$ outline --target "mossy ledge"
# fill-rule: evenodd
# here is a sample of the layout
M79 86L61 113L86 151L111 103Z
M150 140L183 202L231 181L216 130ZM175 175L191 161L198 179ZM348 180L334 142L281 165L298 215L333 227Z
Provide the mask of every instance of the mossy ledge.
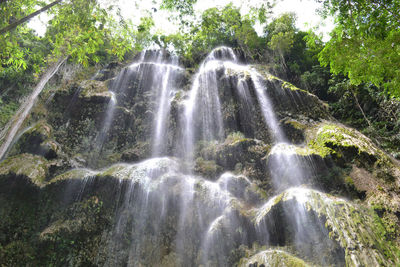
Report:
M260 224L269 216L271 211L278 206L293 205L298 205L304 209L308 213L313 212L317 214L321 223L329 232L329 238L338 242L345 251L345 260L347 266L366 266L370 265L379 266L393 266L400 261L400 251L391 240L387 239L385 227L381 220L373 210L357 204L310 189L300 188L290 188L272 199L257 211L255 218L256 225ZM294 222L296 219L295 215L291 215Z
M268 250L262 251L248 258L242 258L238 266L242 267L255 266L268 266L279 267L277 266L286 267L307 267L311 266L304 261L282 250L274 249L270 249Z

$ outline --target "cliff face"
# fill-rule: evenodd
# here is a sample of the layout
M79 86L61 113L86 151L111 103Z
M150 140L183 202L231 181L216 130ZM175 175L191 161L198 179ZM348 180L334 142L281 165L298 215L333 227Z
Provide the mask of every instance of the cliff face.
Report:
M137 56L131 65L122 68L119 64L111 64L89 80L73 82L50 90L43 95L0 166L0 246L0 262L5 266L71 265L76 266L185 266L192 265L229 266L233 265L256 266L361 265L378 265L391 266L399 264L399 207L400 165L364 135L335 121L330 115L325 104L315 96L269 74L262 65L244 65L231 49L222 47L214 50L201 64L196 74L180 67L176 58L165 51L146 51Z

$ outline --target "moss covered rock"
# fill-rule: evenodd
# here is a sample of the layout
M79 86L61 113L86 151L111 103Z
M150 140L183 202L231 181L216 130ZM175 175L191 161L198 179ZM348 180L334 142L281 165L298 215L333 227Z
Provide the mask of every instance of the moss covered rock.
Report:
M399 176L399 163L374 144L370 139L356 130L341 125L330 123L319 124L308 132L308 147L312 149L323 157L331 156L338 165L342 166L349 163L354 163L359 166L365 168L371 172L377 177L389 182L394 182Z
M0 163L0 177L4 178L8 178L18 176L22 176L28 179L34 184L40 187L45 186L48 172L48 161L44 158L40 156L28 154L20 154L20 155L13 157L8 158Z
M287 214L288 222L293 221L286 227L298 227L295 223L301 221L304 216L312 216L313 213L317 215L318 220L315 224L327 229L321 233L329 233L329 237L324 237L323 241L331 239L339 243L345 252L345 260L347 266L373 265L380 266L392 266L398 264L400 260L400 250L394 245L392 240L386 236L386 228L376 213L372 210L349 202L343 199L338 198L306 188L292 188L273 198L261 208L258 211L255 217L255 223L259 225L269 220L274 220L274 218L269 216L275 208L280 206L287 210L296 205L300 207L294 210L304 210L305 213L297 213ZM297 230L299 234L307 229L310 229L310 225L301 225Z
M105 82L93 80L87 80L79 84L80 89L80 93L79 97L84 99L85 101L98 103L107 102L108 102L112 96L113 95L109 92L107 84Z
M222 167L226 170L229 170L245 174L247 176L253 179L266 180L265 171L265 163L263 158L265 157L270 148L270 147L263 142L259 140L245 137L243 133L239 132L234 132L227 135L223 143L211 142L199 142L197 148L197 154L203 159L215 162L218 168Z
M262 251L249 258L241 259L239 266L244 267L258 267L262 266L281 267L306 267L311 266L304 261L282 250L274 249Z
M300 89L289 83L277 77L270 74L266 66L260 65L253 66L264 79L264 85L267 89L266 92L272 101L275 111L282 116L288 116L293 118L297 118L300 116L305 116L309 119L319 121L322 119L330 119L332 118L328 111L328 106L316 96L304 90Z
M60 145L52 139L52 134L53 130L51 126L44 121L39 121L23 133L14 146L11 151L12 155L23 153L29 153L43 156L48 159L52 159L57 157L61 151Z
M212 179L216 179L218 175L222 173L222 167L216 164L216 162L212 160L205 160L201 157L200 157L195 160L195 164L194 171L198 174L202 175L207 178Z

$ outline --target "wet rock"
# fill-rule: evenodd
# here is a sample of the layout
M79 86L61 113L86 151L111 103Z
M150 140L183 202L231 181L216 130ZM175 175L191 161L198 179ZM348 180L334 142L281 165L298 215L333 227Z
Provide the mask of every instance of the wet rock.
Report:
M102 201L98 197L94 196L85 200L73 203L72 205L53 215L52 221L43 229L39 235L38 241L43 250L44 258L50 258L56 255L62 254L68 256L64 258L58 258L54 260L57 264L61 265L62 263L69 262L74 265L94 265L99 264L99 259L97 255L101 244L98 234L106 228L109 223L108 219L106 215L108 212L104 209Z
M289 83L278 78L270 74L265 68L265 66L259 65L255 65L254 68L264 77L264 85L266 89L266 94L269 96L273 103L275 112L285 114L291 114L289 117L296 118L300 115L319 122L322 119L332 119L332 118L328 111L328 106L314 95L304 90L302 90Z
M305 136L304 132L308 126L310 125L302 120L296 120L289 118L282 122L280 126L281 126L282 130L289 141L294 144L302 144L305 140Z
M39 154L44 156L45 158L49 160L57 158L61 151L61 149L60 145L56 142L52 140L47 140L47 141L42 143L39 152Z
M270 147L258 140L244 137L243 133L237 132L233 133L229 134L223 143L209 142L199 142L197 148L197 153L203 158L209 160L214 160L216 164L228 170L241 172L253 179L265 180L265 164L263 159L266 155ZM246 170L250 170L254 171L251 173L246 172Z
M354 162L357 166L365 168L373 172L375 176L389 182L393 182L397 179L399 170L399 163L393 159L375 145L369 138L357 131L337 124L329 123L322 123L314 127L314 129L309 131L307 139L308 139L308 147L315 151L323 157L330 156L339 166L343 166L350 162Z
M150 147L148 143L146 142L141 143L139 142L134 148L128 149L122 152L121 156L121 160L125 162L137 162L137 161L145 159L150 153Z

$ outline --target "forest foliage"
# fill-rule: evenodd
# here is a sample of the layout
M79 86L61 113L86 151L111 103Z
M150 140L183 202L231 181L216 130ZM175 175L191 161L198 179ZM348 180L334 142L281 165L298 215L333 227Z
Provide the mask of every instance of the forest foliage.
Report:
M179 30L172 35L154 31L151 16L143 17L138 26L123 17L116 3L97 0L62 0L46 11L50 19L44 36L38 36L24 23L2 34L0 40L0 126L5 123L18 106L18 98L29 91L29 85L34 83L47 66L61 57L68 57L69 62L86 66L105 64L114 60L120 61L147 47L156 45L173 50L181 56L183 64L195 68L212 48L223 44L242 51L247 62L266 65L272 73L315 94L329 103L332 113L341 120L377 138L386 149L394 149L400 145L400 104L400 34L400 0L372 0L354 1L322 0L321 16L332 16L335 20L335 27L330 34L330 40L324 43L320 36L311 30L305 33L296 27L296 14L286 13L274 18L271 13L272 2L260 1L257 5L248 0L249 11L245 14L232 3L220 8L210 8L198 15L194 10L195 0L159 0L159 9L170 10L172 20L179 25ZM0 30L53 2L49 1L22 0L17 1L4 0L0 2ZM157 16L157 10L152 10L153 16Z

